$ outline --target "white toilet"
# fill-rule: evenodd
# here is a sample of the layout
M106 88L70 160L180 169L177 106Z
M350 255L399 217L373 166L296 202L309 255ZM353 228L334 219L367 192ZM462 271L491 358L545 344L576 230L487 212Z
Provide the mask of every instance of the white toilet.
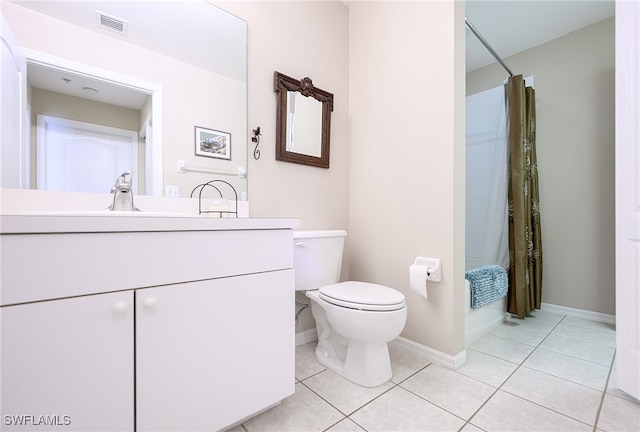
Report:
M362 282L351 281L338 283L340 278L344 240L347 233L341 230L318 230L314 231L294 231L294 263L296 291L304 291L311 302L311 308L318 334L316 356L319 362L355 383L368 387L378 386L389 380L392 375L387 343L399 336L406 323L407 311L404 295L398 291L385 286Z

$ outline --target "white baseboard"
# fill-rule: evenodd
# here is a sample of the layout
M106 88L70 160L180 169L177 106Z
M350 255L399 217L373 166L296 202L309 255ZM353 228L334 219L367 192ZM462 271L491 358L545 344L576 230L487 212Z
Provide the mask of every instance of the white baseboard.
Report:
M421 344L399 336L394 340L389 343L396 347L410 352L433 363L455 370L466 363L466 351L463 351L454 356L442 352ZM616 324L615 315L601 313L546 303L541 303L541 309L548 312L557 313L573 317L611 324ZM297 347L317 340L317 333L315 328L300 332L295 334L295 343Z
M463 351L454 356L447 354L426 346L402 337L399 337L389 343L396 347L410 352L431 362L453 370L457 369L466 363L466 351Z
M452 356L413 341L399 336L394 340L389 343L400 349L408 351L433 363L455 370L466 363L466 351L463 351L455 356ZM296 333L295 340L296 346L303 345L317 340L317 333L315 328L313 328L302 332Z
M606 314L602 313L579 309L546 303L541 303L541 310L562 314L568 316L606 323L615 325L616 321L615 315Z
M312 342L317 340L317 334L315 326L314 328L297 333L296 332L295 339L295 345L298 346L303 345L307 343Z

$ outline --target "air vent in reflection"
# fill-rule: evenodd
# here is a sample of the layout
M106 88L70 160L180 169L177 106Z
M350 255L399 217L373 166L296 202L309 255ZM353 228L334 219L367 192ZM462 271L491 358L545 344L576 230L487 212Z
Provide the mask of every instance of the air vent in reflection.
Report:
M98 26L123 34L127 34L127 21L117 17L104 13L100 11L96 11L98 20Z

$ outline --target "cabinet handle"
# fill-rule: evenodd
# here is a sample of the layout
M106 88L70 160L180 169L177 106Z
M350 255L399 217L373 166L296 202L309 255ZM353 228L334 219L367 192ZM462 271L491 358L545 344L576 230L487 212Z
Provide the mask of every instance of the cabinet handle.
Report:
M121 315L126 313L128 308L128 305L126 301L119 301L114 304L112 309L115 314Z
M307 243L303 241L298 241L300 242L295 242L295 246L306 248L307 247Z
M155 297L147 297L143 302L144 306L149 309L154 309L156 306L158 302L157 298Z

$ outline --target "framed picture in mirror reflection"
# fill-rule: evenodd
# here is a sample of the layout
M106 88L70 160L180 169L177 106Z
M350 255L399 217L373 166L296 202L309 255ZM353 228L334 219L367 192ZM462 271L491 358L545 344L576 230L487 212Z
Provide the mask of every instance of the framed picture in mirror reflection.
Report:
M231 160L231 134L226 132L195 126L195 155L220 159Z

